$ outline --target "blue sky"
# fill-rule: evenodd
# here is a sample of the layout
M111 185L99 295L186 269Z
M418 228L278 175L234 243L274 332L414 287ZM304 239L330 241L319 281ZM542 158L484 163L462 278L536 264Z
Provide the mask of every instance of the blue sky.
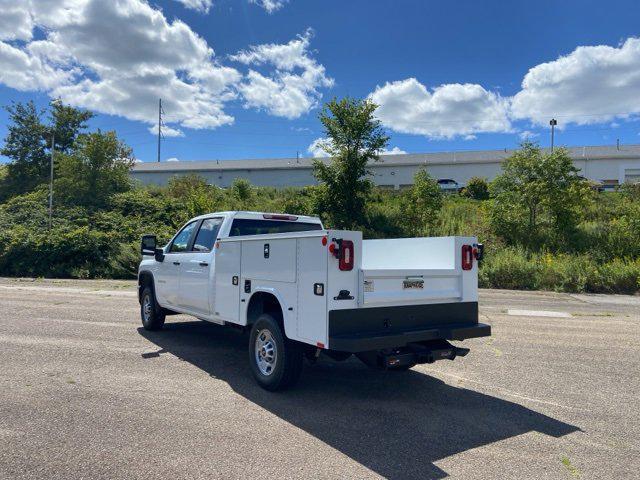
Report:
M313 155L312 143L324 136L316 115L322 102L334 96L372 97L380 105L379 116L391 135L390 150L409 152L512 148L526 137L548 144L548 119L555 115L559 123L557 143L566 145L640 143L640 39L640 5L635 1L439 2L420 0L381 1L239 0L170 0L145 3L141 0L102 2L95 0L44 0L36 7L0 0L4 19L0 21L0 104L32 99L43 107L52 96L98 112L91 126L116 130L142 161L155 161L157 140L149 130L156 117L157 97L162 94L169 134L162 143L162 158L186 160L287 157ZM0 112L0 138L6 135L7 114Z

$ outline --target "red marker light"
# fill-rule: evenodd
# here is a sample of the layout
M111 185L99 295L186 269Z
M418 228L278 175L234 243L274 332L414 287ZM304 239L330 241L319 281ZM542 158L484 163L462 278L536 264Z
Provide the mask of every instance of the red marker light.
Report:
M322 245L325 246L326 246L328 241L327 238L328 237L323 237L322 240Z
M328 248L330 253L333 254L334 254L336 247L334 243L331 243Z

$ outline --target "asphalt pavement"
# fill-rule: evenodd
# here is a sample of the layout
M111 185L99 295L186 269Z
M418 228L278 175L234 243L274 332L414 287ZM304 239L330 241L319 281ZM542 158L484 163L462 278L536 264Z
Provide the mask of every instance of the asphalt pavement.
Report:
M461 343L472 350L467 357L415 367L407 372L374 372L354 359L342 363L323 358L314 366L306 365L299 385L291 391L271 394L257 387L249 371L246 334L183 316L169 317L163 332L142 331L133 281L21 281L2 279L0 283L0 479L179 479L285 478L494 479L639 478L640 466L640 297L481 290L481 321L492 325L494 336Z

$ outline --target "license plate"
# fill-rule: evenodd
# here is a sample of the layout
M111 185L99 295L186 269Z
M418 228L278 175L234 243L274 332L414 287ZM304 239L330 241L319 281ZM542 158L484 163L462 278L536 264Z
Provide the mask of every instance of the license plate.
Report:
M403 281L403 289L423 289L424 287L424 280L420 279L414 279L408 280L408 279Z

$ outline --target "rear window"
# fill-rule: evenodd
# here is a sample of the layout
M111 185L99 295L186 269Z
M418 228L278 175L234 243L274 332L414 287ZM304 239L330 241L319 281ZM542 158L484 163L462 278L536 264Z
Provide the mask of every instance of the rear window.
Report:
M321 230L321 224L317 223L311 223L288 221L274 220L234 219L229 236L239 236L254 235L271 234L295 232Z

